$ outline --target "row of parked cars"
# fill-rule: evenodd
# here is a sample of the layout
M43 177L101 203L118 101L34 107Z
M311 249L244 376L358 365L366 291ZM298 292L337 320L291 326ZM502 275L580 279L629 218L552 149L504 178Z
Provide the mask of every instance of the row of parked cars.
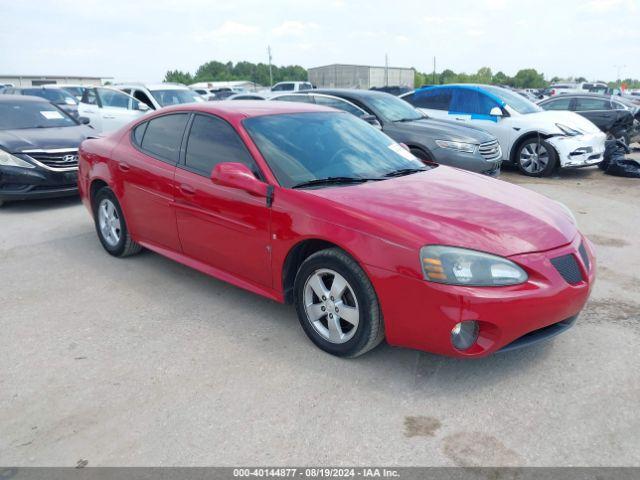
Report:
M474 86L421 89L402 99L384 92L351 90L294 91L264 99L209 102L176 85L121 85L116 88L96 87L83 90L75 117L44 98L27 95L0 95L0 199L79 193L94 222L99 241L110 256L125 257L139 252L143 247L272 300L295 305L301 327L315 345L334 356L353 357L365 353L386 338L390 344L459 357L478 357L546 340L570 328L589 297L596 271L592 245L582 236L570 211L564 205L514 185L492 179L521 142L518 136L555 124L549 137L538 131L529 157L521 157L519 165L528 174L527 162L542 163L541 145L559 149L558 164L566 163L564 152L573 153L582 164L590 164L605 135L586 119L572 112L543 112L505 91ZM505 125L514 134L480 127L478 120ZM85 116L90 109L101 118ZM554 158L548 150L545 166Z
M593 95L557 95L544 100L537 105L509 89L490 85L449 85L426 87L407 92L398 97L381 91L349 89L315 89L307 82L282 82L266 93L235 92L227 100L236 101L298 102L327 106L345 111L365 121L407 147L412 154L424 162L448 165L491 176L498 176L503 162L508 162L518 167L523 174L534 176L549 175L557 168L590 166L602 161L606 136L630 142L638 133L639 107L622 98ZM65 86L9 87L0 96L5 114L0 139L1 155L33 153L33 169L4 172L0 178L0 201L38 196L51 196L74 191L73 169L77 166L76 149L83 138L110 133L148 113L165 107L207 101L197 91L179 84L133 84L96 87ZM40 97L40 114L33 114L30 97ZM51 161L42 163L44 156ZM11 167L5 162L0 167Z

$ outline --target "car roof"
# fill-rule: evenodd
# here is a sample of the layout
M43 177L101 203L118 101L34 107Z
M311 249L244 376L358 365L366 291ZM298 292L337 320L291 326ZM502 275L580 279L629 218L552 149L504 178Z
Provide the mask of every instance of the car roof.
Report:
M390 95L393 96L393 95L386 92L372 90L356 89L327 89L321 88L308 91L299 92L305 94L312 94L316 93L335 96L339 97L352 98L357 98L364 99L374 97L378 97L382 96L386 97Z
M345 113L341 111L327 107L312 104L297 102L266 102L262 100L247 100L243 101L224 100L215 102L207 102L183 104L163 108L160 112L165 113L173 111L193 111L213 114L228 118L234 118L238 119L269 115L314 112L324 112Z
M609 100L613 100L612 96L608 95L595 94L587 92L583 93L578 93L564 94L556 96L550 97L540 102L541 103L559 99L568 98L574 98L581 97L597 99Z
M49 104L49 101L41 97L28 95L0 95L0 103L10 103L8 102L14 103L18 102L31 103L44 103Z
M145 88L151 91L164 90L185 90L189 91L192 89L184 85L182 85L167 83L149 84L143 83L123 83L114 85L117 89L124 88Z

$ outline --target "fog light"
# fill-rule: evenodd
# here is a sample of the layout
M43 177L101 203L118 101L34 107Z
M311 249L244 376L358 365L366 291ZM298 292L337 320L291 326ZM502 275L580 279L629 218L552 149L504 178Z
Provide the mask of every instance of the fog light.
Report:
M476 341L478 337L479 329L478 323L475 321L465 321L459 323L454 326L451 332L451 339L453 346L459 350L465 350L471 347Z

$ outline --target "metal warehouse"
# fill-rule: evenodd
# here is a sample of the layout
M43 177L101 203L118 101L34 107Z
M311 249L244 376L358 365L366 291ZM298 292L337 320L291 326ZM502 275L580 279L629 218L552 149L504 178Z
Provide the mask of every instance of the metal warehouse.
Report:
M0 74L0 84L9 84L16 87L27 87L51 84L74 84L88 86L98 86L102 85L108 81L113 81L113 77L97 77L89 76L67 75L20 75Z
M308 71L308 78L311 83L320 88L348 88L369 89L373 87L396 86L401 86L410 88L414 88L415 69L411 68L338 64L329 65L311 68Z

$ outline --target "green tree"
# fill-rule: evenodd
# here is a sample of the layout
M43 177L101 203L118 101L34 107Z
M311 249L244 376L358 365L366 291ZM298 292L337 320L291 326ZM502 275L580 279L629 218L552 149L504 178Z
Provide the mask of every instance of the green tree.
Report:
M491 68L487 67L482 67L476 72L473 82L477 83L486 84L491 84L493 76Z
M522 69L517 72L514 78L514 86L518 88L542 88L546 86L546 83L544 79L544 75L542 73L538 73L535 69Z
M193 83L193 78L189 72L183 72L179 70L169 70L165 75L164 81L167 82L180 83L188 85Z
M499 85L511 85L514 81L504 73L501 70L494 75L493 76L491 80L491 83Z

